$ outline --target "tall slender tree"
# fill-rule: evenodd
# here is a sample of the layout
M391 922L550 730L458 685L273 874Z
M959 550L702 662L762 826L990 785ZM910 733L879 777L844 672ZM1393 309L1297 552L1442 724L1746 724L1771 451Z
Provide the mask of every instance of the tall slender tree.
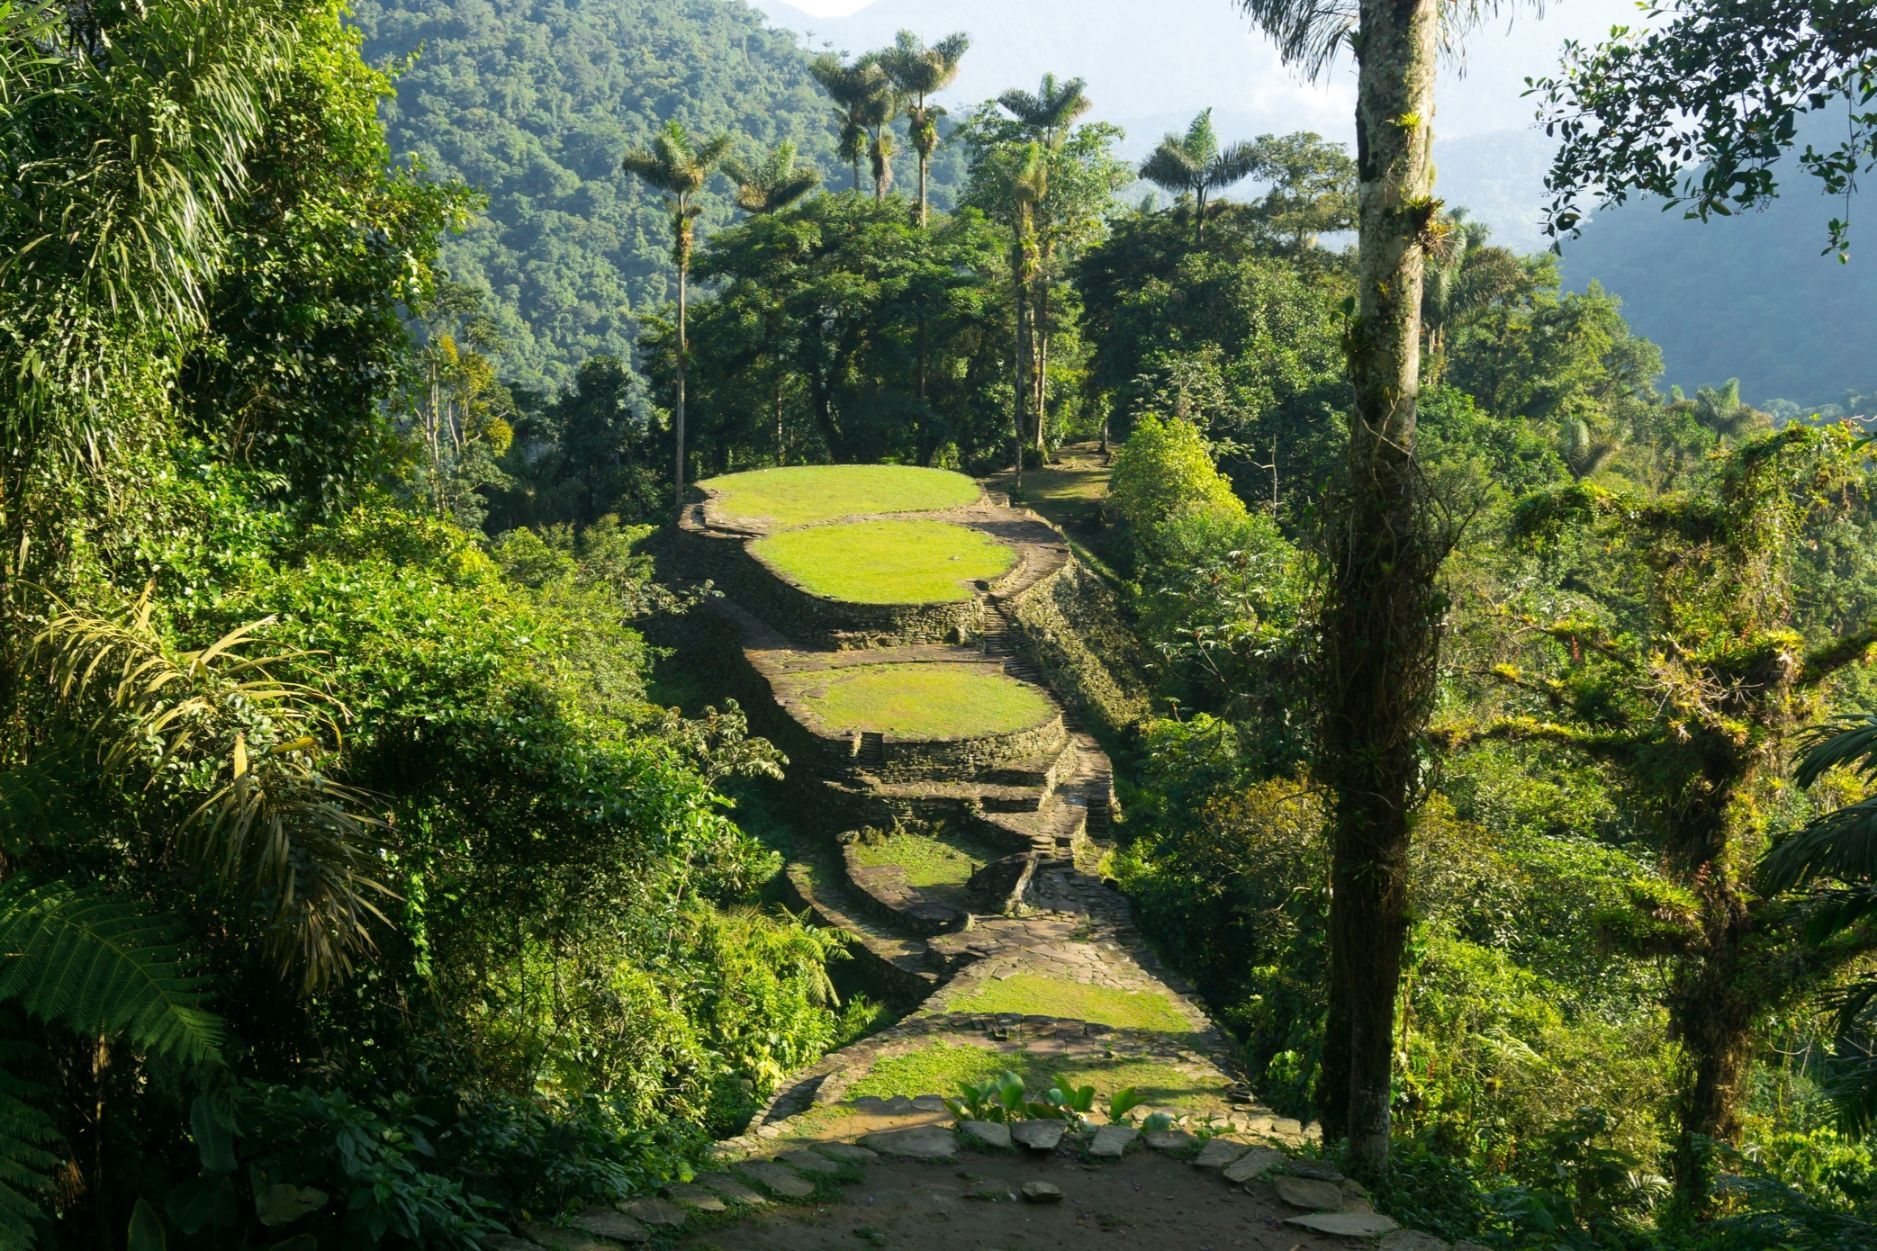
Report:
M1238 142L1221 149L1212 121L1210 107L1196 116L1184 135L1167 134L1139 169L1140 176L1171 193L1192 195L1194 204L1195 242L1202 242L1208 201L1214 193L1246 178L1258 165L1258 151L1252 143Z
M858 193L861 185L861 166L868 153L868 132L865 120L869 98L880 89L881 77L864 61L848 64L834 54L823 54L810 65L810 72L835 105L838 133L837 150L841 158L852 170L852 189Z
M1065 144L1076 122L1093 107L1081 78L1059 80L1052 74L1044 74L1036 93L1013 89L1000 95L997 101L1040 146L1044 163ZM1046 431L1049 350L1053 325L1050 295L1055 269L1056 235L1045 184L1043 195L1033 207L1039 254L1033 277L1037 287L1034 299L1032 395L1031 401L1035 412L1035 445L1040 457L1047 454Z
M784 141L756 164L747 164L735 158L724 161L724 171L737 186L736 199L738 206L755 217L778 212L800 200L818 185L821 173L813 167L797 165L797 149L792 142ZM783 399L784 369L775 348L780 298L776 296L764 311L764 351L771 361L771 398L778 465L786 465L786 441Z
M918 218L921 229L928 225L928 176L931 159L940 141L939 121L947 112L929 98L955 82L964 53L970 48L969 36L957 32L928 47L913 31L901 30L894 45L882 54L881 66L904 98L910 139L918 159Z
M1331 570L1323 608L1322 661L1324 684L1318 769L1333 798L1330 1002L1317 1096L1326 1138L1347 1140L1353 1167L1373 1179L1388 1162L1395 1005L1408 926L1407 855L1426 771L1426 728L1435 688L1443 607L1435 581L1442 556L1415 455L1424 265L1439 224L1431 153L1437 59L1444 21L1455 34L1466 20L1501 7L1497 0L1233 0L1276 41L1285 58L1317 77L1347 44L1357 58L1358 260L1356 313L1346 339L1354 401L1340 506L1328 536Z
M676 504L682 507L686 485L685 430L688 279L695 242L695 221L701 210L696 199L731 148L730 138L722 135L699 142L675 119L655 138L650 148L628 152L621 161L624 171L669 196L674 243L674 260L679 276L674 424L674 480Z

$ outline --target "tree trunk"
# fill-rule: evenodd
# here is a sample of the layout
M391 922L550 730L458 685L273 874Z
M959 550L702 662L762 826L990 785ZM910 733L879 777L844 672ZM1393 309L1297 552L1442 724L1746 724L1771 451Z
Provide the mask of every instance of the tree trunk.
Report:
M679 266L678 339L676 378L676 397L674 415L675 455L675 494L676 506L682 509L685 498L686 359L688 354L688 343L686 330L688 293L688 257L682 259Z
M922 231L928 228L928 155L922 152L918 158L918 218L919 226Z
M1040 463L1047 455L1046 432L1048 381L1047 376L1050 328L1049 313L1049 284L1046 265L1044 274L1038 283L1037 314L1035 330L1036 360L1034 383L1035 395L1035 443Z
M1434 212L1430 153L1438 22L1438 0L1361 0L1357 121L1360 225L1358 315L1348 337L1348 361L1355 394L1342 507L1331 538L1332 572L1324 609L1322 773L1333 794L1329 1013L1318 1097L1326 1138L1346 1138L1354 1171L1371 1181L1385 1170L1388 1153L1395 1002L1408 923L1405 868L1421 769L1421 740L1432 697L1439 644L1438 555L1429 533L1414 456L1425 232Z
M1014 400L1013 429L1015 444L1014 489L1020 496L1025 448L1025 419L1029 389L1026 361L1028 348L1027 283L1021 272L1023 244L1020 239L1012 260L1017 269L1016 296L1015 390Z
M1741 947L1750 928L1743 905L1731 918L1709 927L1708 947L1669 1004L1671 1032L1683 1048L1682 1088L1678 1108L1679 1129L1673 1168L1676 1195L1692 1215L1707 1215L1712 1205L1712 1166L1705 1143L1738 1144L1742 1131L1739 1109L1750 1067L1754 1006L1741 984L1751 980L1741 968Z

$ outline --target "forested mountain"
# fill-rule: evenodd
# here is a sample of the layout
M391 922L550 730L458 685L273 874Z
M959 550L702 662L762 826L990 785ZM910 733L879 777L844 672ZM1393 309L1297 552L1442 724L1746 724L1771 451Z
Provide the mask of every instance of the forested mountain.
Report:
M416 155L432 174L457 176L488 195L488 209L466 233L446 241L442 263L457 279L488 288L504 350L504 375L531 386L565 383L582 360L599 353L626 354L635 316L655 311L674 295L667 217L660 197L623 177L619 158L675 118L698 134L733 133L747 154L789 139L838 186L852 177L835 157L831 107L808 73L809 55L737 0L365 0L355 9L369 60L399 62L414 56L385 112L393 150ZM721 179L703 198L703 234L729 221L734 213ZM954 177L941 148L934 199L946 205Z

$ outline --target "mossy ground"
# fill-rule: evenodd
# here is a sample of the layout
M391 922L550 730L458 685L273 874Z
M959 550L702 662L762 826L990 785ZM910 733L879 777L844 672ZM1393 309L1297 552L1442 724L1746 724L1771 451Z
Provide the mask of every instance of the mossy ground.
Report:
M973 872L997 856L994 851L949 831L937 830L930 833L901 831L865 837L855 846L854 859L863 866L897 865L905 870L907 884L941 901L965 906L966 883Z
M765 469L706 480L697 485L717 495L722 511L733 519L766 523L773 527L799 526L843 517L875 513L934 511L970 504L980 497L979 487L968 477L947 471L906 466L857 465L849 466L811 466Z
M1070 1061L1021 1051L1002 1051L962 1045L936 1047L881 1061L848 1089L847 1098L929 1095L955 1096L964 1084L986 1082L1008 1071L1018 1074L1031 1096L1039 1096L1058 1079L1096 1087L1098 1109L1115 1093L1131 1087L1152 1107L1180 1110L1209 1106L1222 1093L1216 1079L1210 1082L1163 1063L1121 1056Z
M849 603L874 604L919 604L963 601L973 596L972 580L997 578L1016 564L1016 552L979 531L934 520L890 520L822 525L783 531L754 543L752 553L786 579L815 594Z
M969 994L946 1004L947 1011L1042 1015L1095 1022L1117 1028L1174 1033L1190 1032L1192 1026L1171 1000L1162 994L1102 987L1034 974L1021 973L1002 979L986 981Z
M880 733L907 740L946 740L1012 733L1043 724L1055 711L1043 693L986 665L927 663L855 666L793 674L780 681L785 694L796 701L804 712L834 734L857 731Z

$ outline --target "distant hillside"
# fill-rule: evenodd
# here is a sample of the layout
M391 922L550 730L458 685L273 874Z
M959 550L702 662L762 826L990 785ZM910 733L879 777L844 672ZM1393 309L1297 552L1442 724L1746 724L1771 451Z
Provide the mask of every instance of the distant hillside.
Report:
M841 187L849 176L836 162L830 108L806 71L808 57L791 35L770 30L756 13L736 0L358 0L356 18L373 62L419 54L387 115L394 150L417 154L433 172L460 176L489 195L487 218L446 247L445 262L455 276L490 288L501 325L513 345L503 365L516 379L535 385L562 382L587 355L629 350L633 313L655 309L671 297L668 220L658 200L621 176L619 157L675 117L697 132L729 131L754 148L792 138ZM725 183L714 183L704 231L731 219ZM945 202L947 171L941 170L937 198Z
M1563 249L1563 270L1569 284L1580 289L1594 278L1622 297L1626 316L1638 332L1662 345L1668 370L1664 385L1694 386L1741 378L1743 399L1759 405L1780 397L1811 406L1835 401L1848 389L1870 391L1877 382L1877 225L1853 207L1853 254L1849 265L1822 254L1828 219L1843 215L1843 204L1820 196L1811 177L1788 167L1779 178L1784 195L1765 210L1701 223L1641 202L1600 216Z

